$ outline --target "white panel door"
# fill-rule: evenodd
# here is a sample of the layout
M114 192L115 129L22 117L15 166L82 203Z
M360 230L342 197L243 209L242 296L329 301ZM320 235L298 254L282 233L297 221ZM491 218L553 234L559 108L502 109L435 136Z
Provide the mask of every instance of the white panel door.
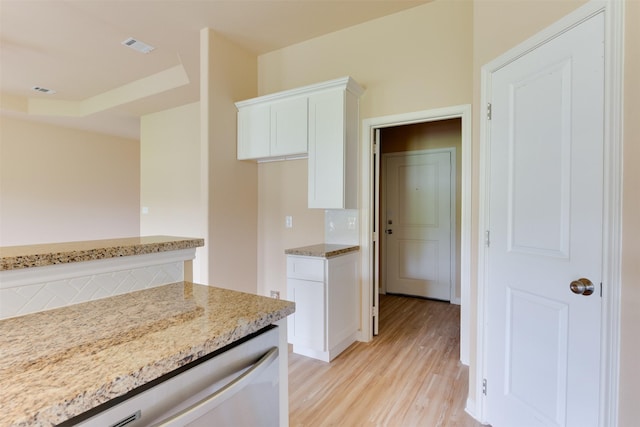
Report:
M598 425L599 401L603 180L603 55L604 14L599 14L520 57L491 75L491 95L489 201L489 247L487 251L487 324L486 401L487 419L493 427L522 427L545 426L588 427ZM584 277L594 283L596 292L588 296L571 292L570 283Z
M386 207L385 232L386 286L388 292L450 301L452 277L451 237L452 233L452 154L449 150L444 152L395 155L385 155L385 191Z

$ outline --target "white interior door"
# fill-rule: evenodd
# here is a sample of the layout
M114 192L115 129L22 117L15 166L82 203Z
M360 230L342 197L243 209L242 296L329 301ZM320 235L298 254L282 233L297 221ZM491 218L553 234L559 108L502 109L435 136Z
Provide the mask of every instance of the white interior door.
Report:
M388 292L450 301L452 281L452 199L453 195L452 163L455 157L450 149L446 151L393 154L385 154L385 193L386 215L384 219L385 236L386 288Z
M380 233L380 222L378 217L380 210L380 167L381 163L380 158L380 149L381 145L380 136L380 129L375 129L374 134L374 148L372 166L374 170L373 174L373 189L372 194L374 195L373 208L374 215L373 228L373 235L372 244L373 256L372 287L373 305L372 310L373 314L372 321L372 333L374 336L379 334L379 314L380 310L379 297L381 281L380 278L380 267L381 261L380 244L381 240Z
M587 427L599 425L600 346L603 203L604 17L599 13L538 47L491 74L491 107L488 188L488 247L486 251L486 400L486 419L494 427L564 426ZM581 278L588 278L596 288L591 295L573 293L569 284Z

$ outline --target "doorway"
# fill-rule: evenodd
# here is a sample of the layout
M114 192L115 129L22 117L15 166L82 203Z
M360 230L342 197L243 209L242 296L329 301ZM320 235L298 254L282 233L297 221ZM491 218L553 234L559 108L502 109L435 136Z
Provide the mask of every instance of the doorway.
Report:
M460 282L459 302L461 306L460 321L460 359L463 364L469 364L469 340L470 334L469 311L471 237L471 110L470 104L363 120L361 155L361 255L362 268L361 275L362 314L361 327L359 340L367 342L371 340L376 332L379 297L380 273L379 267L380 257L380 240L381 236L378 193L380 179L380 150L382 144L378 143L382 131L407 125L458 119L460 124L460 136L461 142L459 175L460 225L459 229L460 260L457 272Z
M460 178L457 173L461 164L461 119L449 119L385 128L380 131L380 149L381 153L379 194L380 200L379 216L380 220L380 292L385 293L400 294L434 299L460 304L460 275L458 270L460 254L460 202L457 197L460 193Z

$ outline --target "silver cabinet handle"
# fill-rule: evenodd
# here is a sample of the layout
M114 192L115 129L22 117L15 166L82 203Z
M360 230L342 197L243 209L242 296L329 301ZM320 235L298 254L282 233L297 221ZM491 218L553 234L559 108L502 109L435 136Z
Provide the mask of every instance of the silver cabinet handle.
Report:
M189 407L157 423L152 427L165 427L182 426L186 423L200 416L201 415L196 413L204 407L210 405L214 400L218 400L217 404L213 405L214 407L226 400L230 398L252 381L254 377L259 375L266 369L277 359L279 352L278 347L273 347L265 354L249 369L223 387Z

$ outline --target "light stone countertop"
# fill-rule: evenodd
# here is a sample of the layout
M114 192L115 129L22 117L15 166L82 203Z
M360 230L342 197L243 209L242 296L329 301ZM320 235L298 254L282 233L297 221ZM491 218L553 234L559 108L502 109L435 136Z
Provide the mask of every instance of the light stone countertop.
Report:
M126 256L147 254L199 247L204 245L204 239L198 238L163 236L144 236L125 238L44 244L20 246L10 246L0 247L0 271L86 261Z
M308 256L312 257L329 258L360 250L359 249L359 245L324 244L319 244L295 248L287 249L285 250L285 254L289 255Z
M154 288L0 321L0 426L50 426L76 416L263 328L293 313L296 306L291 302L185 282L180 282Z

